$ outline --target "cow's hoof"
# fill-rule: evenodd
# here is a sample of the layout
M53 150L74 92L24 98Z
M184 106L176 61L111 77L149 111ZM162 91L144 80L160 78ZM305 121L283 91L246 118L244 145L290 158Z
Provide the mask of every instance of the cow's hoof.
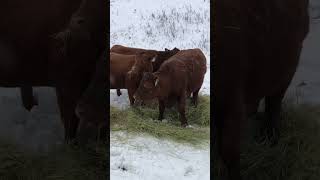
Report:
M188 123L185 123L181 124L182 127L185 128L188 126Z

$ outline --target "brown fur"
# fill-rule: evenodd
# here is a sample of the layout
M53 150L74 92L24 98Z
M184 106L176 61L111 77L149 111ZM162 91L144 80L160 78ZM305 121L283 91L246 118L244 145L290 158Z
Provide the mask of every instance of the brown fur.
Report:
M269 123L268 130L270 137L273 128L277 131L280 118L281 107L281 103L286 91L297 68L303 41L308 31L309 18L308 17L308 0L280 0L264 1L258 2L250 0L243 1L217 0L214 11L216 15L214 27L214 35L215 43L214 45L215 57L213 61L213 93L214 103L213 110L215 131L220 155L226 164L229 173L227 179L233 180L237 180L241 179L240 172L240 146L243 128L246 126L247 118L249 114L256 111L259 101L264 97L266 104L266 113Z
M142 52L138 53L135 55L125 55L114 53L110 53L110 76L114 78L114 83L109 85L111 89L127 89L128 91L129 98L131 106L134 103L133 94L138 86L143 72L152 72L152 59L157 55L153 52L149 51L150 52Z
M160 67L162 63L181 50L177 49L179 48L175 48L171 50L169 50L166 48L165 47L165 51L160 51L145 49L137 48L127 47L120 45L114 45L110 50L110 52L113 52L121 54L129 55L133 55L137 53L144 52L148 51L149 52L158 54L156 60L152 63L153 65L153 72L157 71Z
M162 120L165 106L173 105L173 102L178 102L178 108L180 115L181 126L188 126L187 120L185 116L185 107L186 95L193 93L193 102L196 107L197 103L198 93L202 85L206 71L206 59L204 55L200 49L190 49L188 50L182 50L163 63L158 71L153 73L145 73L140 83L139 87L134 96L136 98L140 100L147 100L157 98L159 103L159 120Z
M128 47L120 45L114 45L110 50L110 52L113 52L126 55L134 55L137 53L146 52L148 52L146 51L154 53L153 52L157 53L156 61L152 62L153 68L153 72L157 71L162 63L169 58L178 52L180 50L177 48L170 50L166 48L165 47L165 51L160 51L145 49ZM121 93L120 89L117 89L117 95L120 96L121 94Z

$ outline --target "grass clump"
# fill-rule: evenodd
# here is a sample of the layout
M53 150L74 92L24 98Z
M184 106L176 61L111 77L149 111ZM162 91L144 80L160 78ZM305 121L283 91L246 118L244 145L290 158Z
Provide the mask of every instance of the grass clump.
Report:
M123 130L134 133L146 133L150 135L154 136L158 138L164 138L173 140L179 142L183 143L187 143L195 145L200 144L203 142L208 142L210 138L210 131L209 127L210 123L210 96L199 96L199 103L197 108L196 108L188 102L186 108L186 114L189 124L193 126L193 128L184 128L180 127L179 114L175 107L171 109L166 109L164 116L165 120L161 122L157 120L159 113L157 103L153 103L147 106L133 108L129 108L124 110L120 110L114 107L110 107L110 124L111 130L116 131Z
M250 180L302 180L316 180L320 179L320 107L300 104L302 105L285 105L282 117L279 142L275 145L271 146L268 140L262 142L258 140L261 136L257 138L253 138L243 147L240 159L241 173L243 179ZM215 157L216 161L214 163L214 172L218 179L225 173L225 168L221 163L220 157ZM260 115L253 119L255 121L263 121Z
M89 180L106 179L107 175L107 162L108 156L106 143L95 146L95 149L81 147L74 145L64 145L58 150L47 153L39 154L32 152L22 150L19 147L0 141L0 180L51 180Z

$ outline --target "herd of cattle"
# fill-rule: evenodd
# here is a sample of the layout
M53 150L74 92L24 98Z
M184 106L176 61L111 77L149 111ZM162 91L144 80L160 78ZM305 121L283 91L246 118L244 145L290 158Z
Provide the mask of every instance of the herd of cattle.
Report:
M121 95L120 89L127 89L130 103L131 105L140 104L144 101L154 99L158 99L159 109L159 120L162 120L165 107L172 107L177 101L181 124L184 128L188 125L185 113L186 98L192 96L192 102L197 107L198 93L203 83L204 77L207 69L206 64L206 58L200 49L194 49L180 50L176 48L170 50L160 51L127 47L119 45L114 45L110 50L110 89L117 89L117 96Z
M240 145L242 141L243 131L247 124L247 117L257 111L260 100L265 99L265 111L268 123L266 130L269 139L275 144L279 136L279 131L281 104L287 89L292 79L298 65L303 42L308 33L309 29L308 0L264 0L260 1L242 0L216 0L213 11L215 15L214 22L214 36L213 83L213 117L218 148L218 155L222 157L228 171L226 179L233 180L238 180L242 179L240 173Z
M0 2L0 86L5 87L20 87L23 104L29 111L37 103L37 99L33 97L32 91L32 87L37 86L43 86L54 87L56 91L61 118L65 131L65 140L68 141L75 139L77 135L86 134L89 136L97 135L98 130L105 129L107 120L106 103L106 94L105 90L107 86L106 69L100 67L107 67L107 37L108 33L106 8L108 7L107 1L93 0L58 0L52 1L34 0L30 1L11 0ZM93 129L97 131L90 131Z

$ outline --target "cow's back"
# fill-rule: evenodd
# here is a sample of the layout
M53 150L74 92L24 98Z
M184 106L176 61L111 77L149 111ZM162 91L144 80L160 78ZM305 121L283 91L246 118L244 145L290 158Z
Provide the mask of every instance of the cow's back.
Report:
M151 51L146 49L136 48L127 47L120 45L115 45L110 49L110 53L111 52L127 55L133 55L137 53L148 51Z
M130 71L135 62L135 55L125 55L111 52L110 55L110 77L111 75L114 82L113 88L119 87L120 88L124 88L125 82L125 77L128 71L129 72Z
M172 85L178 88L177 90L186 86L186 90L190 93L195 91L201 88L206 70L207 70L206 65L206 59L204 55L200 49L191 49L187 50L182 50L170 58L162 64L159 70L161 73L161 71L170 73L171 79L171 85Z

